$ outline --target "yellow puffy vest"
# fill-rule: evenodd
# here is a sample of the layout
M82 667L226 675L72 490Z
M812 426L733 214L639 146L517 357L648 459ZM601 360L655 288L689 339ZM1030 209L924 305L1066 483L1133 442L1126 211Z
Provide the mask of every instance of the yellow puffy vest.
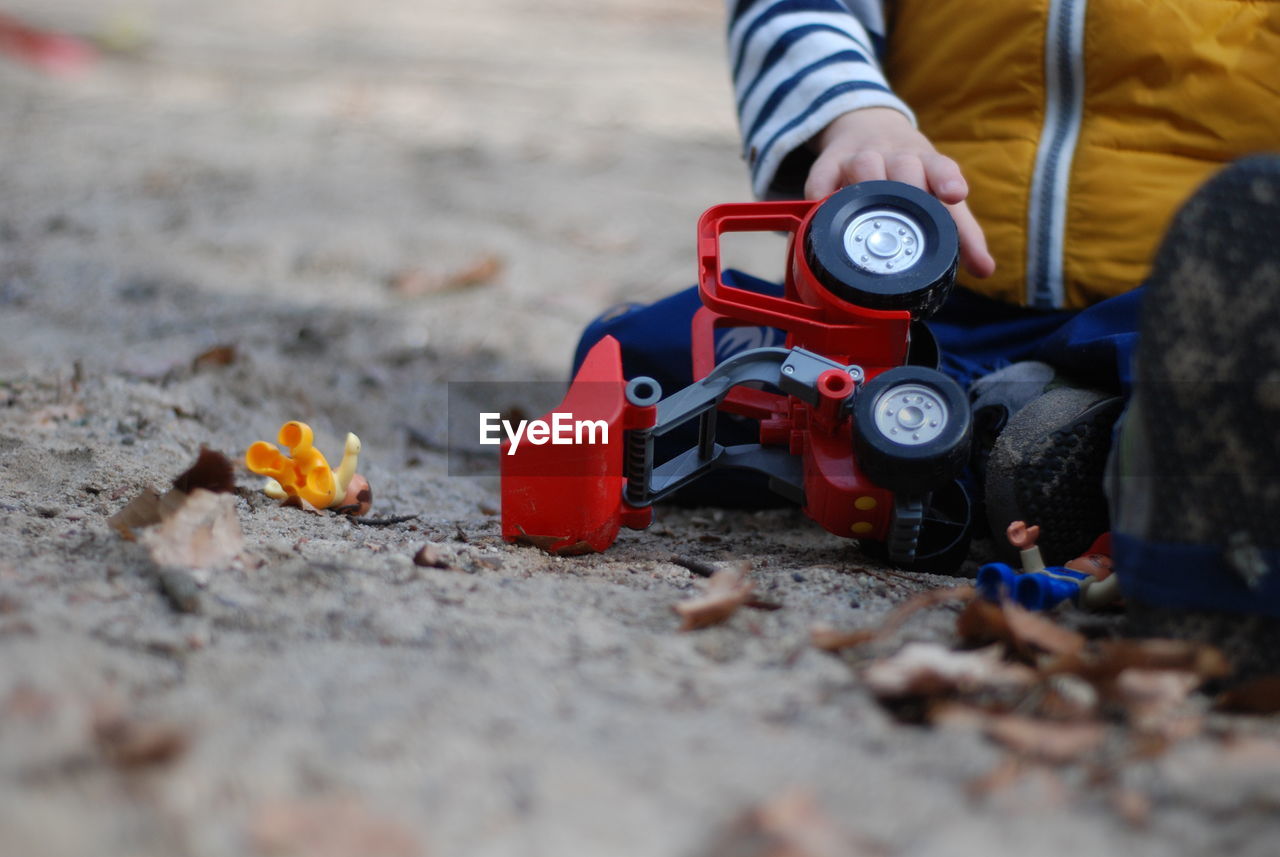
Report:
M965 286L1012 303L1081 308L1141 284L1166 225L1182 200L1223 163L1253 152L1280 150L1280 3L1242 0L898 0L890 4L887 74L896 92L916 111L920 128L941 151L959 162L971 187L970 206L983 228L999 270L988 281L960 276Z

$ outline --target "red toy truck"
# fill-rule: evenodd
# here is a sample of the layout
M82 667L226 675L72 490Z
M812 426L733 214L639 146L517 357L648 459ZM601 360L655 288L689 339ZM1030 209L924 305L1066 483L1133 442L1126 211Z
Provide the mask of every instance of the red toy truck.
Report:
M767 474L771 489L799 504L807 515L830 532L876 546L893 562L908 565L953 543L963 529L969 506L955 479L967 461L971 430L968 402L961 386L936 369L936 350L922 321L940 306L953 287L959 245L954 223L941 203L922 190L896 182L874 181L846 187L821 202L791 201L717 205L704 213L698 225L698 283L703 306L693 318L693 385L667 396L650 377L624 379L619 343L607 336L589 352L560 407L543 418L606 427L587 443L526 444L501 457L502 529L506 540L529 542L557 555L601 551L612 545L622 525L641 530L652 521L651 505L712 471L737 467ZM736 232L788 232L788 274L781 297L727 285L720 262L721 236ZM734 326L766 326L786 331L785 347L755 348L715 363L714 330ZM727 411L759 422L759 442L726 446L717 439L717 417ZM697 444L661 461L655 460L654 439L697 420Z

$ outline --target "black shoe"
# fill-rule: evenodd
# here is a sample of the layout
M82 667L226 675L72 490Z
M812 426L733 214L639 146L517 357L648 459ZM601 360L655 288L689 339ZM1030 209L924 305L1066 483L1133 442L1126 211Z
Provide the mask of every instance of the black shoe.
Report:
M997 438L1013 415L1054 386L1060 386L1062 381L1052 366L1038 361L1021 361L984 376L970 385L969 394L973 431L970 461L970 472L975 502L981 507L985 500L985 481L988 461ZM985 515L981 526L986 527Z
M1046 391L1013 415L997 438L987 463L985 485L986 516L998 551L1012 555L1013 549L1004 544L1004 532L1010 522L1020 520L1042 528L1038 543L1046 564L1059 565L1086 552L1096 538L1109 529L1108 507L1102 485L1114 427L1124 404L1118 395L1063 385Z

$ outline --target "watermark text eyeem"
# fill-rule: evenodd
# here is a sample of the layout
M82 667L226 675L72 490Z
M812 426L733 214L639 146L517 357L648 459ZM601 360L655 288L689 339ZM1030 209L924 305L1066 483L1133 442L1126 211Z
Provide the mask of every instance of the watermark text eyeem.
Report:
M479 414L480 445L500 445L504 439L511 441L506 455L514 455L522 441L537 446L548 444L560 445L609 444L609 426L606 420L576 420L571 413L555 412L549 414L550 420L504 420L498 412L483 412Z

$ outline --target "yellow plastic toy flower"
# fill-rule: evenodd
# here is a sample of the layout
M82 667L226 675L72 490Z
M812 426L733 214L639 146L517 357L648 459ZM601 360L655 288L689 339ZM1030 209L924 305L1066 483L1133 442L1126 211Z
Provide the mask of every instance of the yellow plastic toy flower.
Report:
M252 443L244 460L251 471L270 478L264 492L275 498L297 497L317 508L328 508L342 504L356 471L361 445L356 435L348 433L342 460L337 471L332 470L324 456L315 448L313 431L306 423L291 421L283 425L278 434L278 442L290 451L286 456L273 444L263 441Z

